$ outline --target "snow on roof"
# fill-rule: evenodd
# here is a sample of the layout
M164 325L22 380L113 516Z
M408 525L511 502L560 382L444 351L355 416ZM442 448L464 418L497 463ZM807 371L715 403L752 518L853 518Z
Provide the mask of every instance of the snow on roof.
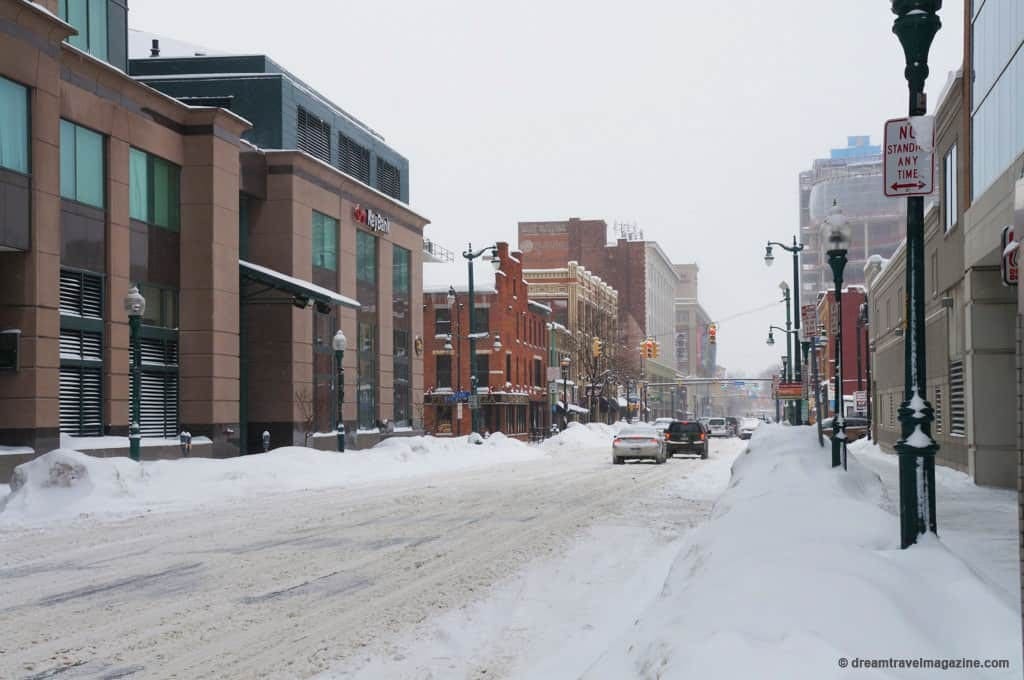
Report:
M150 58L152 42L155 39L159 41L160 57L173 58L201 56L229 56L224 52L214 51L201 46L172 38L167 36L131 28L129 28L128 42L129 58L134 59Z
M529 300L528 303L529 305L538 309L548 314L552 313L552 309L550 306L546 305L534 300Z
M455 291L461 293L468 293L468 269L464 262L423 262L423 293L447 293L450 287L454 287ZM495 271L490 262L478 258L472 261L474 269L474 293L497 293Z
M281 281L296 288L303 289L328 299L340 305L352 308L361 308L360 303L353 299L317 285L282 273L275 270L242 260L238 260L240 266Z

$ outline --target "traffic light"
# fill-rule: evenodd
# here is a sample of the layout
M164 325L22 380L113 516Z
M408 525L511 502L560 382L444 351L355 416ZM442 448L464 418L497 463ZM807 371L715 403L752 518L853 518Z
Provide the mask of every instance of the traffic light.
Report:
M660 358L660 344L656 341L652 341L653 351L653 358Z
M598 358L602 356L603 350L603 344L600 338L594 337L592 341L592 354L594 358Z
M640 348L641 358L653 358L653 341L649 339L646 339L641 342Z
M713 323L708 326L708 336L709 344L716 344L717 338L717 324Z

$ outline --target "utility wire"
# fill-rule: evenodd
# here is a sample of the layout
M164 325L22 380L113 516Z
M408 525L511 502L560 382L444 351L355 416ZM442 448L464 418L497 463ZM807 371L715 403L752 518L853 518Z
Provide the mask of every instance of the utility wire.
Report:
M714 321L713 323L719 324L762 311L763 311L777 305L782 301L780 300L749 310L742 312Z

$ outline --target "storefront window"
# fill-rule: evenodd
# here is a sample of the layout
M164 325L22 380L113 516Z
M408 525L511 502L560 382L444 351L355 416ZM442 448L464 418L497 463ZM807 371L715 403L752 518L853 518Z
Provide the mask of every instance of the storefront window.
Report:
M14 82L0 77L0 167L26 174L29 170L28 140L29 136L28 119L28 89Z
M392 251L393 317L393 365L394 387L393 419L396 426L405 427L411 426L412 401L411 382L411 337L412 333L410 307L410 277L411 251L394 245Z
M377 239L370 234L362 231L357 231L356 255L357 259L357 297L362 305L357 313L358 331L358 424L360 428L367 429L376 427L379 419L378 410L378 316Z
M60 121L60 185L62 197L100 208L104 208L104 192L103 188L104 168L103 137L97 133L65 120Z

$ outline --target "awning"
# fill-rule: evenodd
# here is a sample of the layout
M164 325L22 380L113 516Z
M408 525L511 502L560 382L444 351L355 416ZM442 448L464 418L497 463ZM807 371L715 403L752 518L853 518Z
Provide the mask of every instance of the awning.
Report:
M358 301L312 283L239 259L239 268L241 276L250 280L289 294L300 300L304 299L322 303L328 305L337 305L357 309L361 307Z

